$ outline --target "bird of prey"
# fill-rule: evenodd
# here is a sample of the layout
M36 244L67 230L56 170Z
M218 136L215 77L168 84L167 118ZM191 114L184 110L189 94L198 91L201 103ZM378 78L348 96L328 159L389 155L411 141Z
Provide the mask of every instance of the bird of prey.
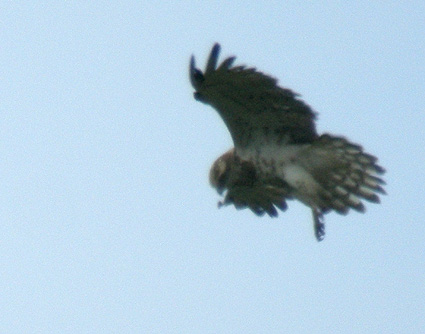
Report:
M333 211L345 215L351 208L359 212L366 211L362 199L379 204L378 193L385 194L383 187L385 183L381 177L384 172L383 168L377 164L377 158L365 152L361 146L350 142L343 137L317 133L315 125L316 114L311 107L301 100L298 94L289 89L278 86L276 79L250 67L233 65L236 57L230 57L218 64L220 45L215 43L210 53L204 73L196 67L194 56L191 57L189 70L191 83L195 91L194 96L196 100L212 106L220 115L227 127L235 146L217 159L210 170L210 184L225 198L219 203L219 207L232 204L238 209L249 208L257 215L267 214L272 217L276 217L279 209L283 211L287 208L286 200L297 199L312 209L315 235L319 242L325 236L324 214Z

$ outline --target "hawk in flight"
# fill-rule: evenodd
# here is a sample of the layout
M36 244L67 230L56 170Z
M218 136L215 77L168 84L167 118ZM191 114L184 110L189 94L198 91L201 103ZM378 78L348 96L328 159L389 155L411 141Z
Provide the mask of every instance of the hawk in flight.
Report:
M324 214L333 210L340 214L347 214L350 208L360 212L366 211L361 199L379 204L378 193L385 194L383 187L385 183L381 177L384 172L383 168L377 164L377 158L364 152L362 147L342 137L326 134L318 135L315 125L316 113L291 90L277 86L277 80L252 68L241 66L232 66L236 57L230 57L218 64L220 45L216 43L212 48L204 73L196 67L193 55L190 61L190 81L195 90L194 98L215 108L225 123L232 137L234 147L217 159L210 170L210 183L224 198L218 206L233 204L237 209L248 208L258 215L267 214L272 217L278 216L278 209L284 211L287 207L286 200L297 199L312 209L315 235L319 242L325 236Z

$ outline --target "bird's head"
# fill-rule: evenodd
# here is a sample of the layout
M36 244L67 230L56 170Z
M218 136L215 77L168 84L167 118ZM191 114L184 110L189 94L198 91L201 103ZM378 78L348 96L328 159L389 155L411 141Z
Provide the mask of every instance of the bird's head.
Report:
M213 164L210 170L209 177L210 185L217 190L220 195L227 189L227 185L234 161L234 149L232 149L227 152L218 158Z

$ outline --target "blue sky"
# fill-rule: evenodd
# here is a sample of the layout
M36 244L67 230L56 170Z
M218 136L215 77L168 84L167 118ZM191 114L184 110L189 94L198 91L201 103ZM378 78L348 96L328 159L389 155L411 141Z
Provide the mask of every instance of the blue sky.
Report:
M111 2L107 1L39 2L15 1L0 4L0 157L0 333L420 333L425 327L425 191L425 133L425 37L424 2L272 1L262 4L256 1ZM194 100L188 77L188 60L193 53L202 68L213 42L221 42L223 56L236 55L238 63L251 65L278 78L281 85L297 91L319 114L318 131L344 135L378 157L386 169L387 193L380 205L367 205L367 214L327 215L327 236L322 243L314 241L310 209L294 201L278 219L258 218L248 211L216 207L219 197L208 184L208 171L213 161L233 144L216 111Z

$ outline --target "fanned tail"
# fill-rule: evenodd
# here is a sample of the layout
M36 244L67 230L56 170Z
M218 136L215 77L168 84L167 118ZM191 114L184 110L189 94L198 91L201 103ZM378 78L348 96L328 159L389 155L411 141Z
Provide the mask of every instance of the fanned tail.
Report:
M378 194L387 194L382 186L386 184L381 176L385 171L377 162L377 158L369 154L364 152L361 146L351 143L347 139L340 137L336 137L325 134L321 136L317 142L316 146L320 149L326 160L324 163L325 167L315 173L315 179L319 182L322 187L320 194L321 206L323 213L332 209L341 214L346 214L350 208L360 212L365 212L365 207L361 200L364 199L370 202L379 203L380 201Z

